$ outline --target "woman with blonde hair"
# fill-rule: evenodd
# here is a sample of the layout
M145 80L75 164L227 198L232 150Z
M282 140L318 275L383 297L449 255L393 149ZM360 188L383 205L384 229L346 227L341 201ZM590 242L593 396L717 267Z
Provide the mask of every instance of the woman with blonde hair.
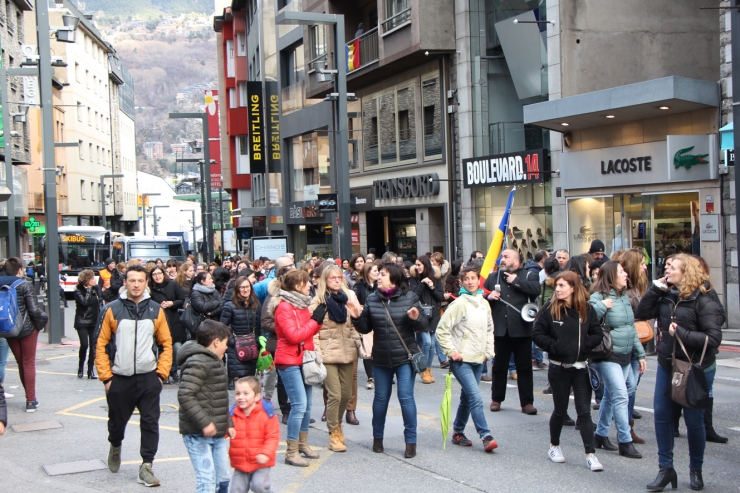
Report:
M320 331L313 337L314 348L320 353L328 374L323 384L326 395L326 417L329 434L329 449L336 452L346 451L341 424L342 417L353 393L353 366L357 360L360 337L353 327L349 316L357 318L362 312L355 293L348 288L341 267L332 264L322 270L317 287L317 292L308 309L313 313L318 305L323 305L327 308Z
M677 254L670 265L666 266L665 277L655 281L642 298L636 314L642 319L659 318L662 338L658 348L658 363L654 396L654 413L656 440L658 445L659 472L654 482L646 486L649 491L661 491L670 483L674 489L677 484L677 474L674 468L673 457L674 438L671 420L672 402L670 390L673 367L672 359L674 351L677 360L690 362L701 367L711 390L716 370L716 355L722 339L722 328L726 319L725 312L714 291L708 275L696 258L685 254ZM683 407L684 419L686 424L690 462L690 485L692 490L701 490L704 486L702 475L703 458L706 442L706 431L704 423L704 409Z

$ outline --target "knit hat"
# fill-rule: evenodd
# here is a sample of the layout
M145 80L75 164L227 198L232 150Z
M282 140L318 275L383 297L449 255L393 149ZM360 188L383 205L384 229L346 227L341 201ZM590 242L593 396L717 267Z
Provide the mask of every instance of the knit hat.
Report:
M591 242L590 248L588 253L592 254L595 253L599 252L603 253L605 251L605 247L604 243L600 240L596 239Z
M341 259L338 258L334 260L334 263L339 266L341 267L343 262Z
M105 266L107 266L111 264L111 263L115 263L115 260L113 258L109 257L105 260Z

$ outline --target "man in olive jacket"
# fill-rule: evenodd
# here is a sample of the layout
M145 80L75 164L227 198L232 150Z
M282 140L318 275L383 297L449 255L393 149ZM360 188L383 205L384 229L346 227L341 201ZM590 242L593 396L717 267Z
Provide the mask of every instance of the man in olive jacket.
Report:
M531 353L533 324L522 319L520 311L523 306L536 298L541 293L538 275L523 269L521 256L516 250L507 249L502 252L499 270L488 276L484 285L485 289L491 291L487 298L490 304L494 326L494 342L495 356L492 373L493 373L491 411L497 412L505 399L508 367L511 356L513 353L518 379L518 390L522 412L529 415L535 415L538 411L533 405L533 379ZM516 308L507 305L500 300L505 301Z

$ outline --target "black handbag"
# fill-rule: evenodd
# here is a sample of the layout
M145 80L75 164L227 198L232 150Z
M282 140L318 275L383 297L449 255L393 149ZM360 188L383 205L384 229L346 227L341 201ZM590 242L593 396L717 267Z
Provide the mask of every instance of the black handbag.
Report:
M413 369L416 373L421 373L428 368L428 364L427 357L421 352L413 354L410 351L399 331L395 325L386 306L386 304L381 301L382 304L388 316L389 321L396 332L400 341L407 353Z
M707 408L710 402L708 386L704 372L701 366L707 348L708 340L708 336L705 336L705 341L700 360L698 364L691 363L693 355L689 355L677 332L675 338L690 361L677 360L675 355L676 349L674 344L672 356L673 366L673 372L671 380L671 399L685 407L692 408Z
M601 329L603 334L602 341L588 353L588 358L597 361L608 359L613 353L613 344L611 334L612 327L606 324L606 313L600 322Z
M193 340L197 329L202 321L204 316L195 312L190 302L180 315L179 321L186 329L191 336Z

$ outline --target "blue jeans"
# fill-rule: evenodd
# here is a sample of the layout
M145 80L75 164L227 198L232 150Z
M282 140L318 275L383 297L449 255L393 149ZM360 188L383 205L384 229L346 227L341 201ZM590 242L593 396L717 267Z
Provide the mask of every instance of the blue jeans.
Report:
M0 382L5 382L5 376L6 366L9 354L9 346L5 338L0 338Z
M470 416L472 416L473 422L480 438L483 439L491 434L487 424L484 411L482 398L479 387L479 383L482 375L483 365L469 363L458 361L451 361L451 371L462 387L461 392L460 401L455 419L453 425L453 429L455 433L463 433Z
M421 332L416 333L416 341L422 353L426 355L429 367L431 367L434 358L435 350L433 339L436 339L431 332Z
M533 342L532 345L532 359L538 364L544 363L543 362L543 353Z
M628 443L632 442L630 431L628 412L629 393L634 387L634 382L631 376L631 364L622 365L608 361L593 363L598 368L604 387L604 397L601 403L596 434L602 437L608 437L613 415L618 435L618 443Z
M289 398L291 405L287 428L287 440L298 440L299 436L299 432L307 432L309 428L312 403L312 386L306 385L304 382L300 366L290 366L284 370L278 370Z
M673 426L671 417L672 413L673 401L670 396L670 387L671 375L658 364L657 371L654 398L654 415L656 439L658 447L659 466L665 468L673 468L673 449L674 445ZM695 409L683 407L684 420L686 425L690 462L690 470L698 471L702 470L704 452L706 444L706 431L704 423L704 409ZM708 384L711 388L716 370L705 373Z
M432 335L434 346L435 351L438 359L440 363L447 361L447 358L442 351L437 338L436 337L436 333L433 333ZM429 363L431 367L431 360Z
M192 435L183 435L183 439L195 471L197 483L196 493L213 493L227 490L230 478L230 464L228 455L229 441L220 436L208 437L190 434Z
M401 409L404 425L404 436L406 444L416 444L417 412L414 396L415 373L409 363L392 368L374 365L373 370L374 374L375 390L373 405L373 412L372 425L374 438L383 438L387 411L392 391L392 383L394 374L396 378L397 396Z
M633 420L633 413L635 404L637 387L639 384L641 378L641 374L639 372L639 360L633 355L631 362L630 368L631 374L631 378L634 383L634 389L629 393L628 400L628 411L629 421Z
M171 372L175 372L176 373L179 369L179 367L176 362L177 360L177 355L180 348L182 347L183 343L177 342L173 342L172 345L173 352L172 359Z

